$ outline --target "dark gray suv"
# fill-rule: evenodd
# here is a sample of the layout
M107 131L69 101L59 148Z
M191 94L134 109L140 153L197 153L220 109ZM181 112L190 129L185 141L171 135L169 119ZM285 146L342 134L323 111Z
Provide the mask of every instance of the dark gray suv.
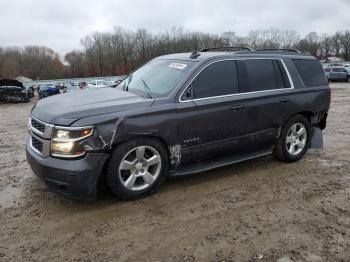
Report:
M29 123L30 133L27 145L27 159L35 174L51 189L73 198L91 200L95 199L100 185L106 184L116 196L122 199L133 199L151 194L170 176L192 174L254 158L272 154L279 160L289 162L300 160L310 146L311 138L325 129L330 100L330 89L321 64L313 57L294 50L260 50L223 48L219 49L207 49L201 52L172 54L155 58L129 75L115 88L105 88L65 94L40 101L33 107Z

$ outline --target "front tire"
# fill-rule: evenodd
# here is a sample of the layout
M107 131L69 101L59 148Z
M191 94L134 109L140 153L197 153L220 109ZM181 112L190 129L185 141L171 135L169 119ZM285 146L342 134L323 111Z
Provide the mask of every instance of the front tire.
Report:
M304 116L300 115L296 115L289 119L282 129L280 136L274 148L274 156L277 160L287 162L292 162L300 160L304 155L309 147L311 139L311 127L309 121Z
M137 138L118 145L114 150L108 164L107 173L107 183L112 192L120 199L125 200L130 200L145 197L155 192L165 180L168 175L169 165L169 159L167 150L163 143L157 139L147 138Z

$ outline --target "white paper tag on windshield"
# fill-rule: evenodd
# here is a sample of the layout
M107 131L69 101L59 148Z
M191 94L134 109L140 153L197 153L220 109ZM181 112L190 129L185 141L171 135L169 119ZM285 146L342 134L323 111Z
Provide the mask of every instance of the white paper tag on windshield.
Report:
M187 66L187 64L177 63L171 63L168 67L177 69L182 70Z

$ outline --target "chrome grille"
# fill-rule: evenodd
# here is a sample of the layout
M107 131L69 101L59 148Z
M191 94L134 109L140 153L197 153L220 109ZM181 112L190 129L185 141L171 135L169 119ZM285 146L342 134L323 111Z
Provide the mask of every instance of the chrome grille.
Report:
M35 129L41 132L42 133L46 132L45 131L45 124L41 123L35 119L33 118L31 118L31 126Z
M54 125L46 123L31 116L29 126L32 132L39 136L40 138L47 139L51 139L52 132Z

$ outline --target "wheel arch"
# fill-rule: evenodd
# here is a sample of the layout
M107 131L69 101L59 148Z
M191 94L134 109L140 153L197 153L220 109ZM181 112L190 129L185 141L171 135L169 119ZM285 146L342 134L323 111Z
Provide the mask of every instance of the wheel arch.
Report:
M139 134L114 142L108 151L109 154L110 152L110 156L107 159L104 164L100 175L99 176L97 183L97 194L100 195L107 191L108 189L106 181L107 169L108 166L111 158L111 154L120 144L139 138L148 138L152 139L157 140L163 144L166 150L168 156L169 162L169 166L171 161L169 147L166 141L161 137L156 135L148 134Z
M283 124L278 128L277 137L278 138L280 137L282 129L291 118L297 115L301 115L304 116L309 122L311 126L312 121L311 123L312 118L315 114L313 112L309 111L299 111L301 112L297 112L291 115L283 121Z

